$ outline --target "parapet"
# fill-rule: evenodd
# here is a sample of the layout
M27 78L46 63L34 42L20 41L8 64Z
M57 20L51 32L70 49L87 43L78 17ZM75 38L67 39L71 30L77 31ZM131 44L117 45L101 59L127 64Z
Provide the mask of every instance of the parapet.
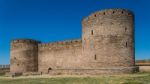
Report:
M39 41L34 40L30 39L15 39L17 40L12 40L11 43L11 50L14 50L20 48L24 49L25 48L30 48L30 49L34 47L34 48L38 48L38 44L42 43Z
M99 11L98 11L94 13L93 13L87 17L83 19L82 23L84 24L85 23L89 21L90 20L94 19L98 17L110 16L111 14L111 16L114 15L118 16L122 15L131 16L133 17L134 15L132 11L125 9L118 8L114 9L106 9Z
M37 44L42 42L30 39L15 39L17 40L12 40L11 44L12 42L14 44L19 43L26 43Z
M71 48L68 46L76 47L80 47L81 45L79 44L82 44L82 40L69 40L65 41L58 42L48 43L44 43L38 44L38 47L44 49L48 48L51 49L55 49L53 50L58 49L60 49L63 48L61 49L65 48L63 49L67 48ZM67 46L67 47L66 48L66 46Z

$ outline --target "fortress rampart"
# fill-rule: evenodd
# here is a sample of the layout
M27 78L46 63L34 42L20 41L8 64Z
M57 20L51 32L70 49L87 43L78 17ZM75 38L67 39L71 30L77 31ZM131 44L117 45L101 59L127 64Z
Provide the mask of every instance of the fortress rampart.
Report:
M64 49L68 49L76 47L81 47L82 45L81 46L82 40L69 40L71 41L67 40L69 41L56 42L52 43L44 43L38 44L39 49L42 50L53 50Z
M18 72L18 73L21 72L37 72L38 70L38 45L40 42L34 40L28 39L19 39L21 40L16 40L12 41L11 46L11 62L10 71L15 73Z
M100 11L99 11L92 14L84 19L83 18L82 25L82 32L83 32L81 40L74 40L58 42L50 43L42 43L38 41L27 39L15 40L11 42L11 72L38 72L48 74L56 74L60 73L67 74L101 74L105 74L126 73L130 73L135 71L136 67L133 65L135 65L135 61L134 34L134 16L133 12L125 9L108 9Z
M76 40L72 41L68 41L53 43L43 44L39 44L39 55L38 57L39 61L38 59L39 65L39 72L48 73L49 71L47 70L52 69L73 69L77 68L80 64L79 63L82 51L81 48L82 50L82 41L80 40Z

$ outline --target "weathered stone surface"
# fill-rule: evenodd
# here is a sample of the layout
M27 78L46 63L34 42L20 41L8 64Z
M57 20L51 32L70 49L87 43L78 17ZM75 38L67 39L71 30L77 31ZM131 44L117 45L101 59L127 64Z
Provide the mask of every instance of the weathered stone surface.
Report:
M56 43L48 44L39 44L39 51L38 62L39 72L46 73L48 73L52 68L52 70L55 69L69 69L67 68L75 69L79 67L80 67L81 61L80 57L81 58L82 57L81 52L82 54L82 44L81 40L78 40L74 41L69 41Z
M16 73L29 72L34 72L38 71L38 45L40 42L34 40L26 39L19 39L21 40L16 40L12 41L11 46L11 56L10 60L11 62L10 66L10 70L12 73Z
M26 40L16 40L12 41L11 46L11 72L17 73L24 72L22 73L29 72L35 72L37 71L42 74L76 74L102 74L125 73L129 73L134 72L136 67L134 67L135 63L135 59L134 52L135 52L134 45L134 16L132 12L128 10L124 9L106 9L108 10L104 10L96 12L92 14L88 17L84 19L83 19L82 23L83 29L82 40L76 40L60 42L52 43L41 43L37 41L24 39Z
M121 67L129 67L134 66L134 43L134 16L132 12L124 9L110 9L106 10L103 10L95 13L91 15L87 18L83 20L83 34L82 38L83 44L82 42L83 48L83 54L85 57L88 63L86 63L89 68L94 68Z

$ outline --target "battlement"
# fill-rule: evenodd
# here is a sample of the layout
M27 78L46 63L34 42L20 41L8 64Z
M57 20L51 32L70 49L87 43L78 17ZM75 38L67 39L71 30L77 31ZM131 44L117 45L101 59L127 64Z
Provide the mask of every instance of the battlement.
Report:
M37 44L42 42L30 39L15 39L17 40L12 40L11 44L12 42L12 44L21 43L26 43Z
M54 49L59 48L70 48L65 46L65 45L69 45L73 47L76 46L80 46L81 43L82 45L82 40L66 40L68 41L63 41L50 43L44 43L38 44L39 48L50 48ZM80 45L77 45L78 44Z
M114 9L105 9L100 11L96 11L98 12L93 13L87 17L83 19L82 23L87 22L89 20L95 19L95 18L103 16L101 17L108 16L112 15L110 16L117 15L117 16L120 15L133 16L134 15L132 11L125 9L121 9L118 8Z
M60 74L67 74L71 73L72 74L76 73L81 75L82 73L86 75L91 74L95 75L96 74L102 74L129 73L134 72L136 67L134 66L135 62L134 60L135 56L134 35L134 15L131 10L124 9L120 9L116 8L118 9L107 9L95 12L90 15L82 21L82 38L77 40L70 40L54 42L45 43L38 41L30 39L20 39L12 40L11 45L10 54L11 56L10 61L10 72L13 73L24 73L37 72L41 74L48 74L50 75L54 73L55 75Z

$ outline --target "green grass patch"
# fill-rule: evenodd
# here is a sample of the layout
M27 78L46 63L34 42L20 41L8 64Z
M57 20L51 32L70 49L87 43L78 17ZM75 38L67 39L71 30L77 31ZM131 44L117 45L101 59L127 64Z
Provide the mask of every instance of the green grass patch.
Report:
M0 84L150 84L150 73L139 73L135 74L124 75L118 76L80 76L82 77L76 76L78 77L74 76L76 77L70 76L71 77L65 76L67 77L63 76L58 77L42 78L0 78Z
M0 76L4 76L5 74L5 72L0 72Z

